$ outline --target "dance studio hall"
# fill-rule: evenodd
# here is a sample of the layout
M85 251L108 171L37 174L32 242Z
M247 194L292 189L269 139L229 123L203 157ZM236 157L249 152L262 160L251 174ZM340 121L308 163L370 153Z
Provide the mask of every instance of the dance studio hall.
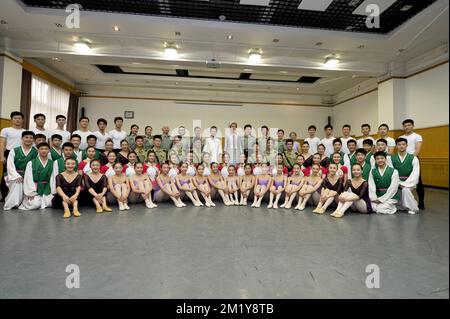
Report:
M167 314L195 314L211 317L222 308L194 307L187 300L238 300L242 307L224 306L224 313L247 316L251 309L275 315L277 299L449 299L449 0L99 0L0 0L0 173L1 181L0 224L0 299L131 299L186 300L176 308L166 307ZM241 305L247 300L272 300L272 307L249 308Z

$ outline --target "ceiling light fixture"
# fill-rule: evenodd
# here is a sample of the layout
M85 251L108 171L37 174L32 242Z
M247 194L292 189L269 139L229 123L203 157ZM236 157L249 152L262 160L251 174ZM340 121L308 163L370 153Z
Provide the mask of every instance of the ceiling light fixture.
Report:
M179 55L178 50L178 46L172 43L167 43L165 44L164 53L165 57L169 59L174 59L178 58Z
M118 32L120 31L120 27L118 26L113 26L113 31Z
M77 51L81 53L86 53L91 51L92 49L92 48L90 43L86 41L76 41L78 42L74 42L74 46Z
M260 63L262 58L262 54L261 49L251 49L249 52L249 56L248 61L253 64L255 64Z
M280 74L288 74L288 71L280 71Z
M234 37L232 35L228 35L227 38L228 40L232 40Z
M330 56L328 57L327 57L324 63L324 66L328 68L332 68L337 67L337 66L340 62L340 60L335 56Z

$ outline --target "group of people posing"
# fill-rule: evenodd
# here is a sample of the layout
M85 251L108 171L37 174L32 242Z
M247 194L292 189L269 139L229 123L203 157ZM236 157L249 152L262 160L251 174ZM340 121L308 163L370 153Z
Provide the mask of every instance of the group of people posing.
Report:
M350 136L351 126L344 125L342 138L333 138L333 126L324 127L325 135L323 139L316 137L317 128L313 125L308 128L308 136L301 144L293 131L288 139L284 139L284 130L278 130L276 138L270 137L268 127L262 126L260 138L253 137L252 125L245 125L243 134L238 134L238 124L231 123L223 146L216 127L211 127L207 138L203 138L201 128L194 128L194 137L187 137L185 127L178 127L176 136L170 136L168 127L163 127L161 135L153 135L151 126L145 127L145 135L139 135L139 126L133 125L129 134L123 130L123 117L114 118L115 128L107 133L107 120L97 120L98 132L88 131L89 120L86 116L80 119L80 129L71 133L65 131L66 117L62 115L56 116L57 130L45 130L46 118L44 114L36 114L33 119L37 126L31 130L23 130L23 114L14 111L11 115L12 126L2 130L0 136L0 158L5 164L2 193L5 200L4 209L36 210L51 207L64 209L64 218L80 217L79 206L95 205L97 213L112 212L110 206L116 203L121 211L130 209L130 203L143 203L150 209L156 208L158 203L171 200L176 207L186 207L185 200L190 200L194 206L214 207L217 198L226 205L247 205L251 202L251 207L260 207L265 200L270 210L279 208L301 210L311 204L314 213L323 214L331 207L333 217L342 218L349 209L362 213L394 214L398 210L407 210L411 215L423 208L423 188L420 183L420 166L418 157L422 144L422 138L414 132L414 120L403 121L405 134L396 140L388 136L389 128L386 124L379 125L378 140L370 136L371 126L365 123L361 129L363 137L357 140ZM419 197L419 205L415 200L413 192L416 187Z

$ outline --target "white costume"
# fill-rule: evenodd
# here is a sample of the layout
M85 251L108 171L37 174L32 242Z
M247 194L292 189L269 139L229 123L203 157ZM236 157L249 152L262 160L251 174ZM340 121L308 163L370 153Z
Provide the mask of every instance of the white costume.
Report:
M26 167L23 186L24 190L24 198L22 203L18 209L25 210L33 210L44 209L52 206L52 200L56 191L55 183L56 179L53 168L49 184L50 182L50 186L51 194L41 196L37 194L37 187L34 181L33 174L33 170L32 161L29 161ZM52 164L51 160L47 160L44 164L38 155L37 159L41 162L43 167L45 167ZM27 197L34 197L31 199Z
M372 203L372 207L375 212L381 214L395 214L397 210L396 205L398 201L396 199L392 198L397 194L399 185L399 176L398 171L394 169L391 179L391 182L389 187L384 195L380 197L377 196L376 191L376 187L372 170L369 176L369 196ZM388 167L385 167L384 171L377 167L377 169L381 176L384 176ZM379 200L381 203L374 203L375 200Z
M223 154L222 145L221 140L218 138L208 137L210 138L206 138L203 152L205 153L209 153L211 157L211 162L217 162L215 163L221 162L220 159L221 154Z
M10 210L18 206L22 203L23 199L23 182L19 183L13 182L23 177L17 171L15 164L15 149L12 149L9 154L7 160L7 176L5 177L6 185L9 189L8 195L5 200L4 210ZM22 151L26 157L33 151L33 148L29 149L26 153L22 146Z
M405 187L401 189L401 199L397 207L401 210L407 210L411 212L419 212L418 204L412 192L416 187L419 181L420 171L420 164L418 158L414 156L413 163L412 161L413 166L413 170L409 177L404 181L400 180L399 185ZM402 158L399 153L398 156L401 162L404 162L406 155Z

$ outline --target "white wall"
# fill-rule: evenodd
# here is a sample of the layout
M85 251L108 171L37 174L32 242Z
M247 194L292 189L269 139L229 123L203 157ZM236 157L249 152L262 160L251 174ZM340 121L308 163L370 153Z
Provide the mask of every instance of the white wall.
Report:
M361 134L360 128L362 124L366 123L371 125L373 134L375 133L379 124L378 123L378 92L375 91L337 105L333 109L333 118L332 122L335 129L335 136L341 136L341 129L343 125L348 124L352 126L352 135L360 136Z
M8 58L4 57L0 57L0 116L3 118L9 119L11 111L15 111L20 110L21 91L22 77L22 66Z
M405 115L415 120L417 128L423 128L449 124L449 66L447 62L446 64L439 66L428 71L409 78L405 80L405 99L406 103L405 110Z
M182 125L192 132L194 126L200 125L197 121L201 121L201 127L206 129L213 125L217 126L222 131L227 127L230 121L236 121L241 128L246 124L251 124L254 128L266 125L273 129L284 128L287 134L291 131L295 131L301 137L306 136L308 125L313 124L318 126L321 134L323 126L327 124L328 118L332 113L332 107L300 106L291 106L244 104L240 106L205 105L179 104L172 101L158 101L152 100L130 99L83 97L80 104L85 110L85 115L92 119L91 129L95 129L96 125L93 120L103 117L109 121L109 130L113 127L112 121L115 116L123 116L125 111L134 111L135 120L125 120L125 127L127 131L132 124L139 124L142 133L146 125L150 125L154 128L154 132L160 132L162 125L169 125L171 129Z

